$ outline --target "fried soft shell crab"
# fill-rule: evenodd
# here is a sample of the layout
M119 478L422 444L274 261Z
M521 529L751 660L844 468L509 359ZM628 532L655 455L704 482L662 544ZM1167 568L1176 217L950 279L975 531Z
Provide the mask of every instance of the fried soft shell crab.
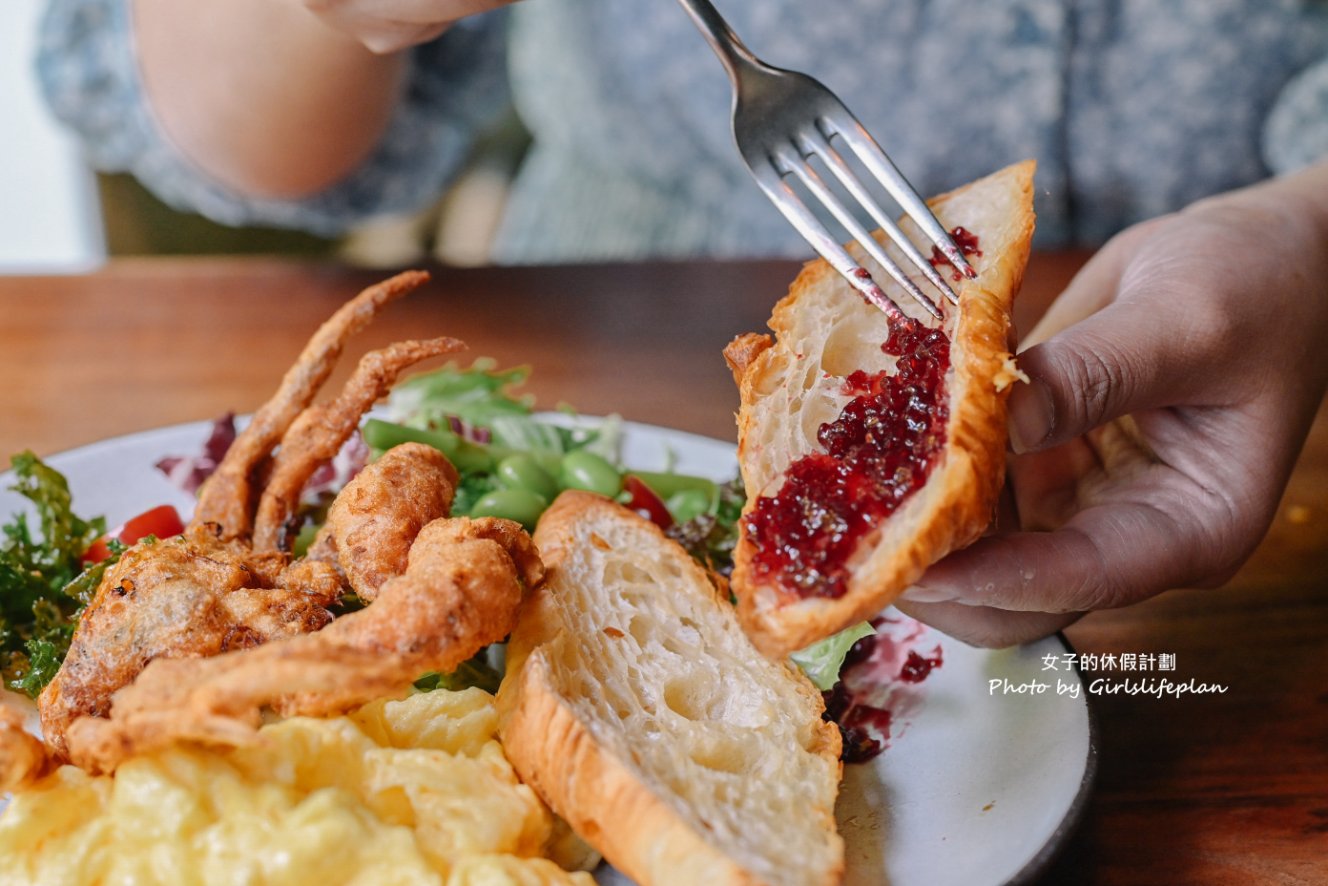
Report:
M336 454L364 414L410 364L464 348L455 338L400 342L366 355L335 400L310 406L349 339L389 303L428 279L423 272L407 272L366 290L335 313L311 339L271 400L259 409L201 491L191 523L178 538L135 545L105 575L81 619L62 669L38 700L45 745L23 732L19 717L0 707L0 791L20 787L65 760L92 772L112 772L125 758L184 739L229 746L252 740L265 709L284 715L340 713L401 689L427 670L449 671L510 631L524 590L540 581L544 569L527 534L508 520L448 518L458 474L442 453L421 444L398 445L363 471L336 497L327 522L304 558L291 557L300 494L313 472ZM351 591L369 606L335 618L332 605Z

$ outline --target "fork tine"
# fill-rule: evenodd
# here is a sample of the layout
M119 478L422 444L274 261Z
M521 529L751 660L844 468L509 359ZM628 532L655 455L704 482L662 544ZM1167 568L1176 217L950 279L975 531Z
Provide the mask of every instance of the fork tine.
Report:
M930 240L934 243L957 270L972 280L977 275L925 202L911 186L865 128L849 110L841 105L836 115L823 117L823 124L833 132L823 133L827 136L838 134L888 191Z
M758 163L749 162L749 166L758 184L772 202L803 237L820 255L870 302L882 310L893 320L902 321L907 319L900 308L888 297L866 269L862 268L821 223L785 181L782 174L770 162Z
M951 303L958 305L958 297L932 264L917 248L894 221L881 208L823 133L818 131L815 138L804 133L802 147L804 156L817 155L824 161L838 179L860 205L864 207L875 222L907 257Z
M936 305L898 265L830 190L815 170L796 152L798 148L790 143L786 152L777 152L776 159L786 167L780 172L796 174L812 193L849 232L862 248L869 254L920 304L937 319L942 319L942 313Z

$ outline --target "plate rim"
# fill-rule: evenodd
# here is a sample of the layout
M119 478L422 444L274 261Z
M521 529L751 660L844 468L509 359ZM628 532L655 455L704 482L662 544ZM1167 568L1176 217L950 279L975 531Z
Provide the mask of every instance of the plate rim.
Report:
M1085 689L1084 694L1088 743L1085 762L1085 769L1078 788L1063 818L1046 842L1018 872L1005 882L1005 886L1029 886L1043 876L1063 853L1084 822L1089 802L1097 782L1099 767L1099 731L1098 714L1082 670L1078 663L1078 651L1061 629L1052 635L1067 652L1075 655L1074 671Z

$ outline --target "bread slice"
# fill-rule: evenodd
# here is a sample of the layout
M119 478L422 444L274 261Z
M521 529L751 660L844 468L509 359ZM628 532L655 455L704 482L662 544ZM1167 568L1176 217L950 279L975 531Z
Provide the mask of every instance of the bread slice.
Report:
M955 283L959 307L943 302L943 327L950 339L950 369L945 379L950 414L946 438L927 480L888 517L859 538L848 558L843 596L799 596L753 567L756 549L747 530L736 548L733 580L742 624L761 651L780 657L878 613L938 559L978 538L989 525L1003 480L1008 386L1018 375L1009 352L1010 310L1028 258L1034 223L1032 185L1035 163L1027 160L931 201L931 206L947 231L960 226L977 235L981 255L969 257L979 276ZM759 497L777 494L792 463L809 453L825 451L816 438L821 425L835 421L851 398L844 381L853 370L892 371L896 360L880 349L891 329L885 314L859 297L825 261L807 265L774 309L769 325L776 337L752 334L738 338L724 351L740 388L739 457L748 497L745 515L750 515ZM896 303L917 319L926 316L884 272L855 246L850 249ZM907 221L903 227L917 244L926 241ZM892 246L891 251L902 268L910 265Z
M742 632L730 601L719 595L701 566L652 524L604 498L585 492L564 492L541 519L534 537L548 571L544 585L526 602L508 646L507 673L498 695L501 740L516 771L577 833L638 884L831 884L842 879L844 849L832 818L840 772L840 736L834 724L822 721L822 696L796 668L761 657Z

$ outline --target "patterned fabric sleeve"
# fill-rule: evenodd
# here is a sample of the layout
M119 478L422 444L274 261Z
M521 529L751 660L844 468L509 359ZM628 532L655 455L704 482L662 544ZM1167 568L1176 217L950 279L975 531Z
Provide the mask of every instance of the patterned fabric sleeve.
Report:
M298 200L256 198L239 194L214 181L190 164L163 134L146 99L134 56L129 0L50 0L42 23L37 60L38 75L53 113L77 132L92 163L101 170L131 172L167 203L232 226L259 224L333 235L370 216L410 211L435 199L463 162L475 132L507 104L504 21L502 14L474 17L454 26L441 39L414 49L403 94L382 140L366 162L346 179L320 193Z
M1262 150L1268 167L1276 174L1286 174L1328 158L1328 58L1310 67L1291 80L1283 89L1266 120L1263 132Z

